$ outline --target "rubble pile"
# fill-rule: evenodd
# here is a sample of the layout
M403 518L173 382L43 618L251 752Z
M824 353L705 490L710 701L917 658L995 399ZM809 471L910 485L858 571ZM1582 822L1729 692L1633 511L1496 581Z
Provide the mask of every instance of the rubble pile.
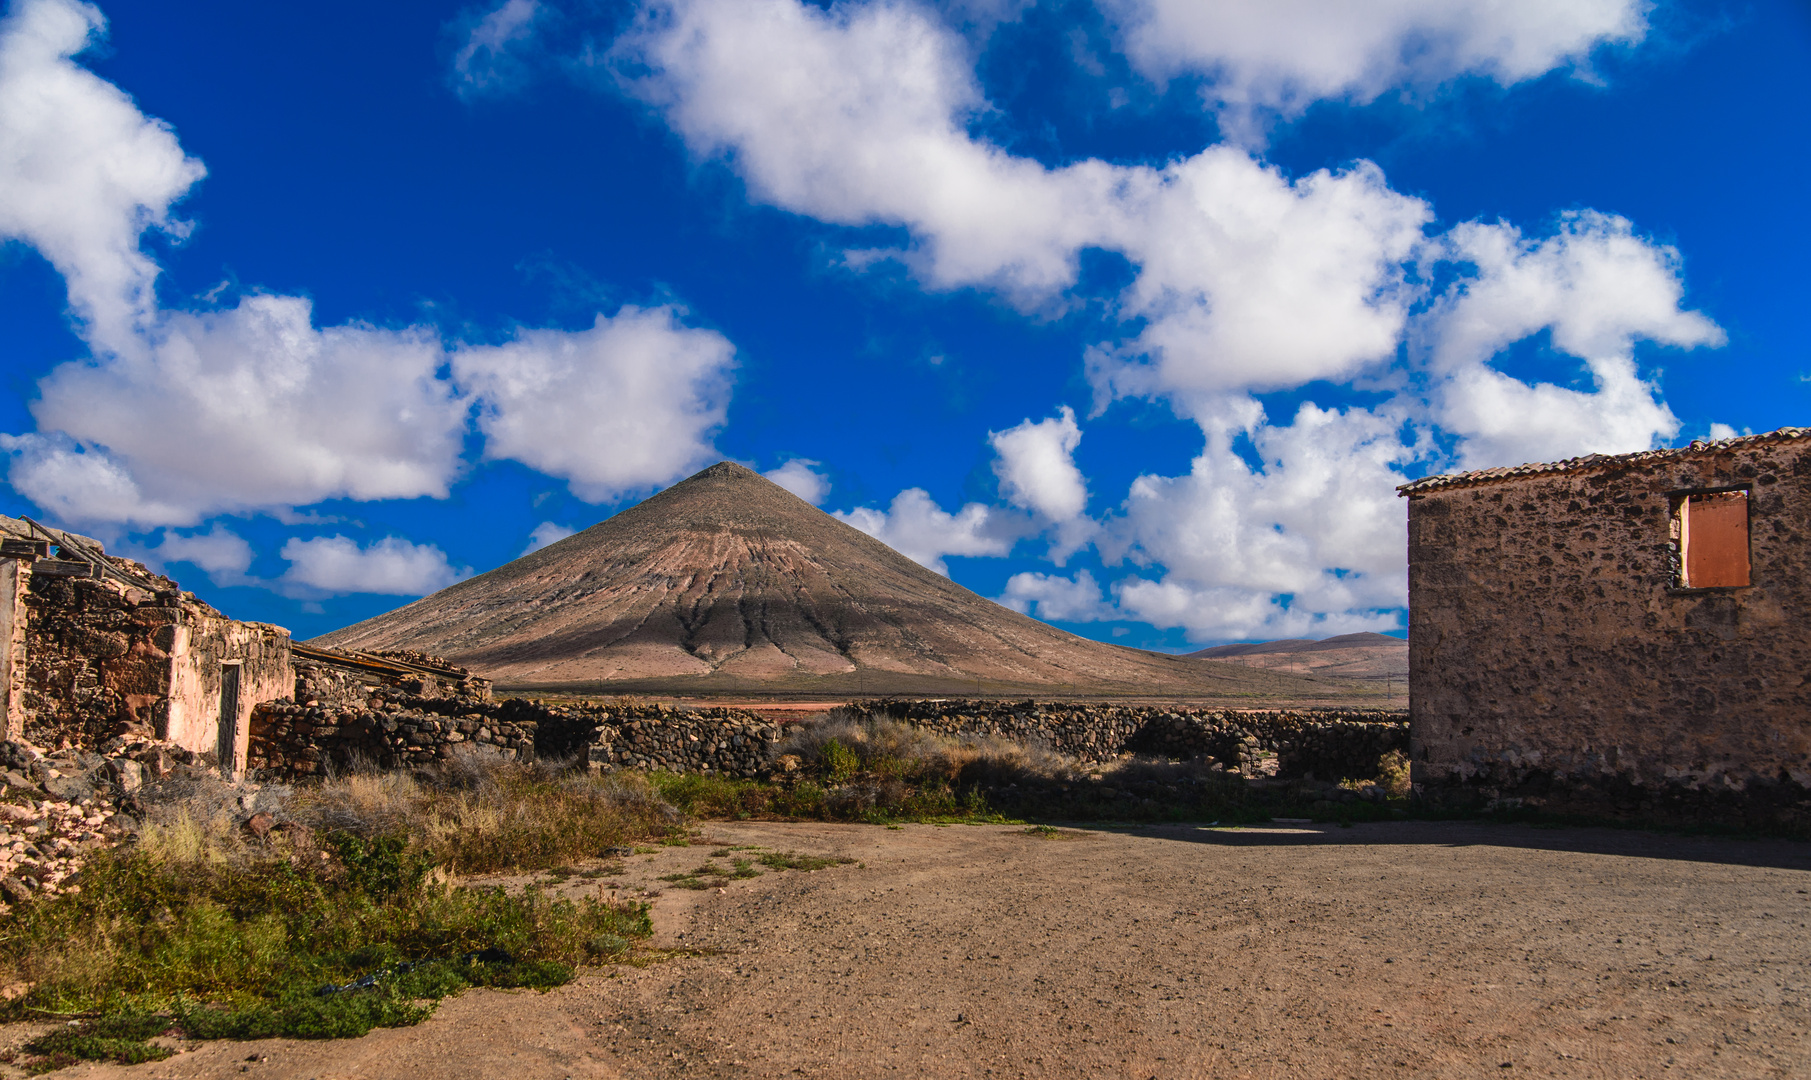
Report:
M93 851L119 842L137 832L135 794L148 782L184 774L202 775L214 772L210 759L133 730L104 743L100 752L69 746L50 752L20 741L0 742L0 902L0 910L35 895L79 890L79 876L84 859Z

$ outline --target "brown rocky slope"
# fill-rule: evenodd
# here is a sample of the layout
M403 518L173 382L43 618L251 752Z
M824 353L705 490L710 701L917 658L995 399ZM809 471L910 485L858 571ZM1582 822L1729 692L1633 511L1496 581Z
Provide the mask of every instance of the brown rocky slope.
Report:
M1043 692L1218 698L1257 695L1306 701L1344 695L1328 681L1135 650L1082 639L1000 606L934 573L741 466L723 461L590 529L387 614L326 635L315 643L338 648L409 648L446 657L510 686L587 691L687 693L848 693Z

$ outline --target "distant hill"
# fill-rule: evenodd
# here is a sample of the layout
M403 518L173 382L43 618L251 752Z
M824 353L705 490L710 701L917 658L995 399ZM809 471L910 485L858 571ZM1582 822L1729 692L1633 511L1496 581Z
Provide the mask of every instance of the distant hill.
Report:
M1241 664L1272 671L1345 679L1384 679L1391 676L1406 676L1408 671L1408 645L1406 640L1377 633L1364 632L1338 636L1322 640L1288 639L1259 643L1216 646L1191 653L1187 657Z
M1341 688L1286 672L1154 653L1086 640L1009 610L934 573L741 466L723 461L592 528L402 608L315 639L317 644L343 648L415 649L447 657L509 686L599 692L692 693L1061 693L1191 697L1249 696L1309 700L1338 696Z

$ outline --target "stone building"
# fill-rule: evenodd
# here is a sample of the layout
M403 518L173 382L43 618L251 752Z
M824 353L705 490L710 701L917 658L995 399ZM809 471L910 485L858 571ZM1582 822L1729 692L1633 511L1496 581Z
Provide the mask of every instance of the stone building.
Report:
M0 692L4 693L5 736L45 747L96 747L123 733L151 735L213 759L234 774L245 768L254 705L290 695L294 685L289 634L282 627L232 620L135 562L106 554L97 542L23 520L0 517Z
M1811 428L1618 456L1602 456L1425 478L1399 488L1409 501L1411 777L1424 797L1436 803L1493 803L1630 818L1807 828L1811 815Z

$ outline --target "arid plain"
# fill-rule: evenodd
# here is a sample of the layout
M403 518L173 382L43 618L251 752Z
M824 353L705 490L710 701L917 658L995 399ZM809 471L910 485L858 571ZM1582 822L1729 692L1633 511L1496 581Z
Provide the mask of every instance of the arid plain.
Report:
M1800 843L1665 837L1643 832L1402 821L1349 827L1286 824L1230 829L1194 825L1064 830L1054 837L1011 826L709 823L692 847L666 848L559 887L635 895L708 856L707 844L837 855L857 861L813 872L772 872L707 892L664 891L655 902L657 960L593 975L549 994L474 991L446 1002L430 1022L342 1042L209 1043L164 1062L139 1067L81 1066L63 1075L124 1078L715 1077L1353 1077L1358 1076L1797 1077L1811 1069L1811 851Z

